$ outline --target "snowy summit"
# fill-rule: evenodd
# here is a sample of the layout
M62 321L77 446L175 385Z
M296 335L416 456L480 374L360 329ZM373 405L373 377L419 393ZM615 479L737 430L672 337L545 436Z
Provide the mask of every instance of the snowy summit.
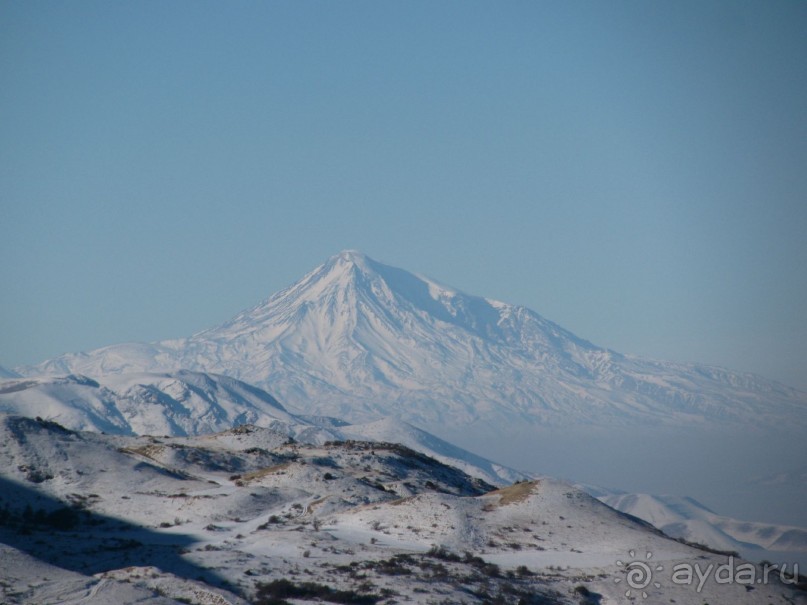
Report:
M783 421L807 424L807 394L764 379L711 366L662 362L628 356L594 345L527 308L466 294L433 280L377 261L357 251L346 250L327 260L297 282L223 324L186 338L149 344L131 343L102 348L88 353L68 354L35 366L14 368L24 376L77 373L93 376L122 372L163 372L183 369L224 374L264 388L284 402L310 414L338 416L358 423L393 415L413 423L459 426L476 422L494 422L501 426L527 423L557 425L571 424L701 423L705 421L774 424Z

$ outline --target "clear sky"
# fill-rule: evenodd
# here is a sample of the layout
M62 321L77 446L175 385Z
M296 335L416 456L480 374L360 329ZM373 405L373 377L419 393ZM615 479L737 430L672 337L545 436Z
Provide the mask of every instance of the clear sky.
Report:
M219 323L293 281L340 249L356 248L381 261L431 276L468 292L526 305L598 345L661 359L715 363L807 388L807 3L802 1L548 2L310 2L103 1L95 2L4 1L0 8L0 364L8 366L124 341L180 337Z

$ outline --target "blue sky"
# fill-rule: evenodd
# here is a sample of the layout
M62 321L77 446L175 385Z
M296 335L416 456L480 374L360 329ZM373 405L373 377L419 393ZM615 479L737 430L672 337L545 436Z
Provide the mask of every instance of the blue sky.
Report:
M596 344L656 358L713 363L760 374L807 389L807 32L807 3L801 2L731 2L136 2L4 2L0 8L0 284L0 364L10 366L123 341L180 337L219 323L295 280L338 250L355 247L380 260L437 278L468 292L524 304Z

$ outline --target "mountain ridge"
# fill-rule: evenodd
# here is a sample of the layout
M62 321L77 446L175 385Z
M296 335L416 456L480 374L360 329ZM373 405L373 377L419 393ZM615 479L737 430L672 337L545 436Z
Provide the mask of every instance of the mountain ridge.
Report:
M757 561L779 557L786 553L804 560L807 549L807 530L802 527L738 520L716 513L693 498L670 495L653 495L641 493L627 493L599 488L589 489L585 486L579 485L582 489L602 502L615 509L646 521L669 536L726 551L738 551L744 558Z
M354 441L299 444L272 430L248 427L197 437L123 436L71 431L55 423L0 413L0 545L4 603L197 603L241 605L291 600L366 603L416 602L425 604L548 603L559 605L623 602L633 551L653 561L656 582L642 587L651 603L705 604L795 603L804 601L793 580L777 573L759 583L709 581L694 585L669 581L676 565L696 562L711 570L726 563L725 556L675 541L639 519L618 512L571 485L547 477L496 488L398 444ZM269 600L260 597L269 588L285 590ZM737 560L755 577L763 570Z
M175 437L208 435L230 430L270 431L301 443L313 444L351 440L399 443L494 485L525 479L531 475L507 467L447 442L432 434L394 418L386 418L367 424L351 424L336 418L302 416L287 409L265 391L229 377L181 370L171 373L112 374L94 379L83 375L5 380L0 381L0 414L13 414L55 422L69 430L94 432L120 436L159 435Z
M598 347L527 308L467 294L428 278L375 261L360 252L349 250L337 254L293 284L221 324L182 339L115 345L86 353L64 355L35 366L14 368L21 375L80 373L90 375L138 371L171 371L181 369L221 373L272 391L275 396L309 414L343 417L353 422L368 422L391 414L418 425L467 425L476 423L560 425L573 424L629 425L647 423L700 424L704 422L776 424L785 420L807 425L807 394L754 375L711 366L647 360Z

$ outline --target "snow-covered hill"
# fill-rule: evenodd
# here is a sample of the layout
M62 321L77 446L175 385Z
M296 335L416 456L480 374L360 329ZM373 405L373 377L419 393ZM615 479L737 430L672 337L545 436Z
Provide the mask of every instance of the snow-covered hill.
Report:
M480 478L495 485L533 478L534 474L518 471L487 459L474 453L454 445L403 421L389 417L375 422L345 426L332 431L343 439L349 438L367 441L374 441L398 443L462 470L472 476Z
M623 493L600 489L586 489L601 501L616 509L646 521L672 537L726 551L734 551L751 560L775 560L783 557L794 558L807 562L807 530L798 527L743 521L717 514L692 498L678 496Z
M727 558L671 540L644 523L616 511L570 485L548 479L518 483L498 490L460 471L400 445L351 441L307 445L289 442L286 436L267 428L246 427L198 437L138 437L70 431L52 422L0 414L0 600L13 605L27 603L202 603L210 605L323 601L388 605L404 602L431 604L538 603L560 605L617 604L647 597L649 602L686 605L771 603L777 605L805 602L804 595L772 572L763 583L672 583L674 565L683 564L713 570ZM653 583L631 588L631 565L648 561L651 554ZM751 566L745 569L762 577L763 569Z
M0 380L0 412L43 418L71 429L123 435L203 435L246 425L269 428L302 443L319 444L332 440L356 440L400 443L495 485L505 484L529 476L453 445L398 419L388 418L370 423L353 425L335 418L298 415L290 412L265 391L226 376L185 371L170 373L109 374L95 379L80 375Z
M35 366L14 368L25 376L78 373L97 377L114 373L175 371L181 368L225 374L268 389L283 402L309 414L335 416L359 423L393 415L421 426L459 426L474 422L490 422L500 426L529 423L556 425L575 423L614 424L733 422L758 425L807 424L807 394L764 379L709 366L652 361L624 355L593 345L524 307L468 295L430 279L382 264L352 250L336 255L296 283L222 325L184 339L145 344L114 345L86 353L67 354Z
M181 370L171 373L151 373L117 374L100 377L100 381L81 375L0 381L0 411L53 420L73 430L89 430L121 434L191 435L220 431L242 424L268 425L276 421L292 424L302 423L266 392L230 377Z

